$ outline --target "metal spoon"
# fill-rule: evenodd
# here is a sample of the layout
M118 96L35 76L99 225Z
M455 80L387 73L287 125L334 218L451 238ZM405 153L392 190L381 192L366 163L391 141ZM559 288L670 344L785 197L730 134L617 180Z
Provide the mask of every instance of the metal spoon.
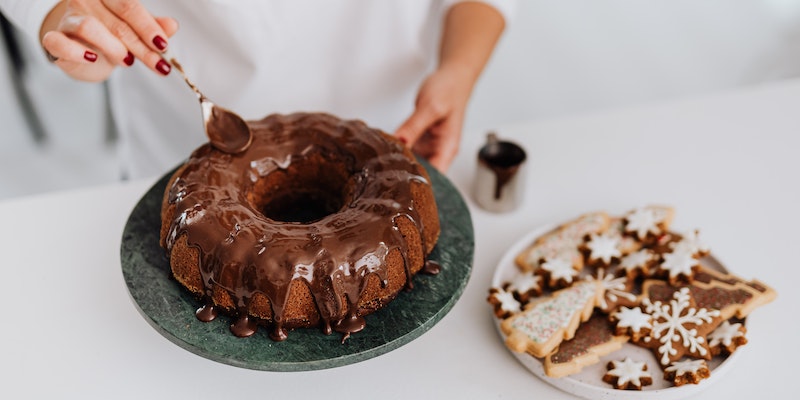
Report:
M179 72L187 84L196 94L200 103L204 122L205 131L211 145L221 151L232 154L240 153L248 148L252 141L252 133L249 127L246 123L238 114L217 105L200 92L198 88L189 80L182 67L175 58L170 58L169 61Z

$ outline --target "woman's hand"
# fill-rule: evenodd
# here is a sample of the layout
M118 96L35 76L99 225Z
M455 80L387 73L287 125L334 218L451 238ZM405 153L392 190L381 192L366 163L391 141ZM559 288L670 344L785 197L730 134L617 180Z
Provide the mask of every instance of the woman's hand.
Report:
M505 26L505 20L499 12L489 5L478 2L461 2L451 7L447 14L441 40L439 65L436 71L423 82L416 100L414 113L402 124L395 133L398 138L406 143L418 154L428 159L430 163L440 171L445 172L458 152L465 112L473 87L490 56Z
M160 56L167 47L167 38L171 37L178 29L178 23L171 18L153 16L136 0L63 0L50 12L43 22L40 34L42 46L54 60L55 64L71 77L80 80L93 82L102 81L108 78L115 67L132 65L135 59L139 59L153 71L166 76L171 70L170 65Z
M413 114L398 128L395 134L400 140L412 146L412 150L417 154L425 158L438 170L445 172L458 152L465 113L474 82L472 75L466 71L455 66L442 66L424 80L418 93Z

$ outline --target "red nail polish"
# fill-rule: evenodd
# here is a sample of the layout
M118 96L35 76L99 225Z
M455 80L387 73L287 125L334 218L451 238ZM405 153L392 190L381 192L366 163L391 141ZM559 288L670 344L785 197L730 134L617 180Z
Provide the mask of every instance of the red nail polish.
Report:
M127 66L131 66L134 63L135 59L133 54L129 51L123 61Z
M86 50L83 56L83 58L86 60L90 62L96 62L98 56L96 53Z
M405 145L407 144L407 139L403 137L398 137L398 140Z
M164 75L168 75L171 71L171 67L166 61L162 59L161 61L160 59L156 65L156 69L161 73Z
M156 47L158 49L162 51L166 50L167 46L167 42L164 38L159 35L158 35L153 38L153 43Z

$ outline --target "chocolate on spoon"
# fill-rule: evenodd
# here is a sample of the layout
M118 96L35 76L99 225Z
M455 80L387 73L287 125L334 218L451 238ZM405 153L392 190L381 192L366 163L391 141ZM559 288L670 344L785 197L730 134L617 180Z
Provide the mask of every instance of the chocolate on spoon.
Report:
M198 88L189 80L182 67L175 58L170 58L169 61L179 72L187 84L195 93L200 101L205 131L211 145L221 151L232 154L240 153L248 148L252 140L252 133L244 120L237 114L227 109L217 105L200 92Z

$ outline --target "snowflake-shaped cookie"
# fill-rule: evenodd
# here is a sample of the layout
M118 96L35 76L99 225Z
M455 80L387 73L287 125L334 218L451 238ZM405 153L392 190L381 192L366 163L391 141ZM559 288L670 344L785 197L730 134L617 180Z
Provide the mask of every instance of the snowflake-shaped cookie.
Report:
M611 319L617 322L616 327L616 333L619 334L629 335L634 342L649 334L653 328L652 323L652 316L643 312L639 307L630 308L623 306L611 315Z
M699 358L710 358L711 354L704 338L705 334L716 327L720 314L719 310L710 310L693 306L689 288L684 287L674 293L673 298L667 305L659 301L652 302L646 297L641 301L645 312L651 315L653 328L649 336L642 339L642 343L653 348L661 365L667 365L678 360L686 354Z
M494 287L489 290L489 294L487 301L493 306L495 315L499 318L505 318L521 311L521 303L514 297L512 293L501 288L494 288Z
M660 222L658 216L654 210L650 208L637 208L629 213L625 218L628 221L625 227L625 231L635 233L637 237L641 240L645 238L650 233L657 235L661 232L661 228L658 226Z
M544 272L548 280L548 284L551 288L564 287L569 286L578 277L579 273L574 267L573 263L570 259L563 257L556 257L545 261L540 267L541 271Z
M637 390L641 390L643 386L652 385L652 376L647 370L647 366L645 362L637 362L627 357L621 361L612 360L607 365L608 371L603 378L603 381L612 384L616 389Z
M650 267L655 260L655 256L651 249L642 249L627 255L621 259L619 267L618 273L624 273L627 277L632 279L640 275L647 276L650 272Z
M747 339L745 337L746 329L742 323L730 323L729 321L725 321L707 336L707 340L713 356L721 353L730 354L734 352L738 347L747 343Z
M691 247L687 246L676 246L673 252L664 254L662 263L658 267L659 271L667 276L669 283L675 285L680 280L691 282L694 273L700 266L699 260L695 257Z
M605 233L601 234L592 234L589 240L585 245L589 252L588 261L590 265L596 265L598 262L605 266L609 266L613 259L621 257L621 253L619 249L620 243L620 237Z
M673 250L679 250L688 252L698 257L708 254L710 250L708 246L704 242L699 239L699 230L693 230L684 234L680 240L670 244Z
M506 289L516 295L516 296L521 302L526 303L533 297L541 295L542 291L542 277L529 272L525 272L517 275L509 284Z
M705 360L700 359L696 360L689 360L680 361L674 362L668 367L664 369L664 379L673 382L677 387L687 383L696 384L710 376L710 371Z

